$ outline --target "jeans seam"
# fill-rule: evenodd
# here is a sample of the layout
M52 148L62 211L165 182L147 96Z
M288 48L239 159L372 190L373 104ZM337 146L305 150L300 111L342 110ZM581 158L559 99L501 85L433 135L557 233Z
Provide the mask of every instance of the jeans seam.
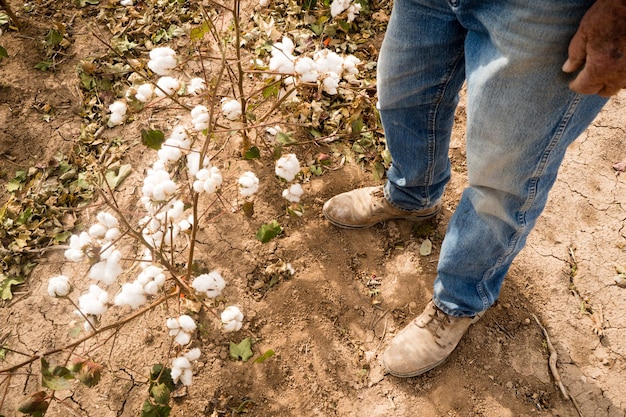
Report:
M477 292L482 300L485 310L492 302L488 295L483 289L483 284L494 271L502 266L504 262L515 250L521 236L527 227L526 215L535 202L537 194L537 185L539 178L545 170L550 155L554 150L559 142L563 137L569 123L581 100L581 95L576 94L570 104L563 116L559 125L542 156L532 177L529 186L529 191L527 199L517 215L518 229L510 239L507 251L499 257L493 267L488 269L476 286Z
M428 126L428 141L429 145L428 152L428 165L426 178L426 182L423 186L426 195L423 195L427 201L426 206L430 206L430 196L428 190L433 181L435 166L435 159L437 143L436 137L437 117L439 111L439 107L443 101L443 99L453 77L458 68L460 62L463 61L464 52L461 52L454 61L442 79L441 86L438 90L434 102L433 100L434 105L429 113Z

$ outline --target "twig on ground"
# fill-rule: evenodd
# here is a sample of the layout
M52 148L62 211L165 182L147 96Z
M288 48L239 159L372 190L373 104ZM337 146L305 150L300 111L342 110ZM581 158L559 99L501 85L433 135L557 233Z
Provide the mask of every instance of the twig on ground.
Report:
M11 9L8 3L4 0L0 0L0 6L5 9L5 10L19 31L21 28L22 27L21 23Z
M557 367L557 361L558 355L549 337L548 333L546 329L540 322L536 315L531 313L532 316L538 325L541 329L545 337L549 353L549 367L555 381L555 382L559 387L564 398L568 400L572 400L563 384L559 373ZM574 404L576 402L572 401Z

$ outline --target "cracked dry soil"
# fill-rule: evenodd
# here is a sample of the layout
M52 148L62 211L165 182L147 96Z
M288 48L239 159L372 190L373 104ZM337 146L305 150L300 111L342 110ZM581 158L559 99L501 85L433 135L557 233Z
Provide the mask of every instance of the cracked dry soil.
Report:
M334 228L319 215L323 202L334 194L374 183L370 174L350 164L304 183L306 212L299 219L286 216L271 161L233 162L229 170L237 173L254 167L263 185L252 218L227 211L203 228L199 237L199 260L222 271L228 282L226 299L241 306L246 315L244 328L236 334L222 334L207 313L196 316L202 326L193 342L204 354L194 368L194 384L172 399L172 416L231 416L237 408L255 416L561 416L626 416L626 290L614 285L615 265L626 265L626 174L614 171L611 165L626 158L626 93L613 98L591 127L571 146L546 210L509 273L499 302L471 329L445 364L420 377L403 380L384 375L377 358L388 340L423 308L430 296L441 238L465 183L463 105L459 109L451 153L455 173L446 193L445 209L427 233L434 245L431 256L418 255L425 234L403 221L394 221L365 230L349 231ZM3 183L17 170L49 159L58 151L67 152L80 131L80 99L73 70L82 48L102 48L85 33L76 34L75 54L55 72L45 73L32 69L38 58L27 53L35 41L9 33L1 37L12 57L0 64L0 136ZM107 369L100 384L90 390L77 384L74 391L56 393L64 402L53 404L46 416L137 416L147 393L145 377L152 364L167 360L169 342L163 320L177 307L169 302L123 328L111 340L97 339L88 348ZM51 251L42 259L29 281L0 310L1 334L9 333L6 343L18 351L41 352L67 343L72 306L46 296L47 278L68 270L60 252ZM128 125L103 132L104 142L119 136L132 147L124 159L134 164L135 172L122 186L118 197L129 209L137 201L144 161L150 158L139 144L138 126ZM16 404L39 389L38 366L33 365L13 377L1 414L16 416ZM272 348L276 354L262 363L230 361L227 342L253 336L255 357ZM532 318L536 313L557 350L559 374L574 401L566 400L559 391L548 366L548 351L542 331ZM266 267L281 261L293 264L296 274L267 289ZM253 238L260 225L277 217L286 232L266 245ZM53 106L57 113L50 122L42 121L41 103ZM303 148L300 156L304 161L312 153L331 149ZM81 221L89 224L96 212L84 210Z

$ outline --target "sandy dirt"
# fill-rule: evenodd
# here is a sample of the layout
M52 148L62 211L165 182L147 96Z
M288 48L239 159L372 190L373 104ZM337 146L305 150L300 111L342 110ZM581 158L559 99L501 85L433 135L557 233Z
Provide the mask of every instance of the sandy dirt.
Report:
M207 309L193 315L201 325L191 345L202 348L202 356L194 366L194 385L179 389L171 403L173 416L229 416L244 412L253 416L500 416L626 416L626 290L615 285L616 266L626 266L626 176L612 167L626 158L626 93L614 97L588 130L571 146L545 212L510 271L497 304L465 335L457 349L443 365L419 377L404 380L385 375L378 359L388 341L423 308L431 296L439 249L448 222L466 182L464 140L464 106L460 104L451 150L454 172L444 200L444 210L433 223L418 227L404 221L392 221L365 230L351 231L334 228L320 215L323 202L337 193L378 183L366 171L350 163L342 164L339 149L335 144L297 148L296 153L305 162L321 151L332 156L331 170L305 181L304 214L300 217L288 216L271 160L247 161L235 160L236 148L225 150L221 168L233 175L253 168L263 185L252 217L217 206L209 211L211 220L202 227L198 237L198 262L221 271L229 284L217 306L236 303L247 315L241 331L225 335ZM28 52L36 49L41 27L34 23L24 31L4 33L0 40L11 56L0 63L0 185L11 179L15 170L28 167L69 150L81 131L80 96L74 71L82 48L103 48L84 31L75 35L76 47L56 72L41 72L32 68L41 58ZM153 363L168 362L171 342L165 331L164 318L186 309L171 300L124 327L111 338L100 337L77 349L76 354L87 354L106 366L101 383L90 389L77 384L72 391L60 391L46 416L137 416L147 395L146 377ZM47 296L48 277L73 270L63 262L62 251L50 251L43 257L26 285L19 286L12 300L0 305L0 336L8 335L4 343L13 349L34 354L67 344L73 306ZM143 168L153 155L140 146L138 128L130 124L103 132L103 143L121 137L130 148L124 159L133 163L134 172L117 193L128 211L139 198ZM37 362L12 376L0 414L17 417L16 405L40 388ZM234 361L229 356L229 343L247 337L254 339L254 360L270 349L276 353L262 363ZM535 318L544 326L558 354L558 372L572 399L564 399L548 366L549 353L545 335ZM279 220L285 232L265 245L253 237L260 225L273 219ZM426 237L433 242L433 253L422 257L418 250ZM85 225L92 221L96 211L86 210L76 213ZM274 272L285 262L295 267L295 275ZM0 368L16 362L21 357L8 353ZM44 105L56 108L54 117L46 122ZM128 262L129 274L138 269L136 263ZM126 310L116 312L111 321L130 312Z

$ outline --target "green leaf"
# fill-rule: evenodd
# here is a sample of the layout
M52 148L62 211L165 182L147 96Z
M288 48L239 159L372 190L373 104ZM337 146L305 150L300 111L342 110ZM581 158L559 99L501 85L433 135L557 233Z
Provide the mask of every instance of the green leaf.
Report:
M259 159L261 155L260 156L260 151L258 147L254 146L252 146L246 151L244 155L244 159L247 160Z
M0 361L4 361L6 357L7 351L7 350L6 346L2 345L0 345Z
M202 22L204 23L200 26L193 28L190 32L190 37L192 41L199 41L203 39L204 35L210 31L210 30L209 26L207 22Z
M142 144L150 148L155 150L159 150L165 139L163 132L159 130L141 129Z
M352 121L351 125L352 133L358 134L359 132L360 134L363 128L363 119L360 117L358 117L358 118Z
M37 63L34 67L34 68L44 72L49 70L52 67L53 63L52 61L48 60Z
M253 356L253 353L251 349L252 343L250 338L244 338L238 345L231 341L229 349L231 357L236 360L240 360L245 362Z
M0 298L3 300L8 300L12 299L13 295L10 288L14 285L18 285L24 282L24 278L9 278L4 275L0 275L0 277L4 278L0 283Z
M291 134L286 133L282 132L279 132L276 136L276 141L281 144L290 144L297 143L297 140L293 139L291 135Z
M69 368L58 366L51 367L48 363L45 358L41 358L42 385L53 390L66 390L71 388L70 380L75 379Z
M54 29L50 29L46 36L45 37L45 42L50 46L56 46L60 44L63 39L63 37L58 31Z
M420 247L420 255L423 256L427 256L431 254L432 252L432 242L427 237L422 243Z
M162 364L155 364L152 368L150 375L151 385L158 384L165 384L167 388L171 391L175 388L174 382L171 376L171 369L166 367L164 368Z
M8 58L8 53L6 49L4 47L0 46L0 60L1 62L3 58Z
M271 349L267 351L263 354L263 355L254 360L254 363L262 363L269 358L275 355L275 352Z
M283 230L279 223L275 220L271 221L273 222L263 224L260 228L255 235L257 239L263 243L267 243L268 242L283 231Z
M5 185L8 192L13 192L18 190L22 187L22 183L19 181L15 179L11 180Z
M262 93L263 98L276 97L278 97L280 89L280 84L275 82L272 82L271 84L263 88Z
M143 405L141 415L141 417L168 417L171 411L171 407L165 405L157 404L153 404L148 400L146 400Z
M153 385L150 389L150 395L154 400L158 404L162 404L167 405L169 401L170 397L170 389L163 383Z

